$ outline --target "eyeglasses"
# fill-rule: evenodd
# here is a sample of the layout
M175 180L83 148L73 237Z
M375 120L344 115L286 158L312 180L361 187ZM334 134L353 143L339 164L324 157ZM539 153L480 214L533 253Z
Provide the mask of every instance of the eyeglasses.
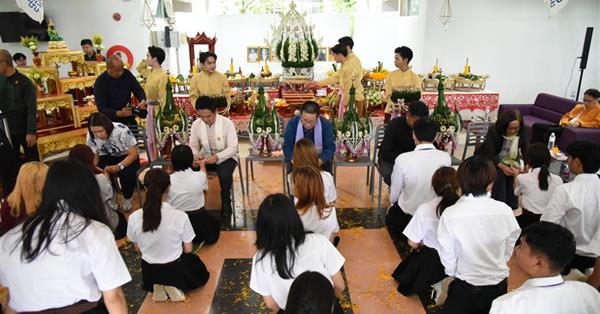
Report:
M302 118L301 119L301 123L304 125L312 125L316 124L317 120L316 119L311 121L306 120Z

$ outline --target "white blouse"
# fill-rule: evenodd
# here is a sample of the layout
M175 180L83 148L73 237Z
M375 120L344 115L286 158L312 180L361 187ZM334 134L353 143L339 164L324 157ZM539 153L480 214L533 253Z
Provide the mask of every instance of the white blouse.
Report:
M414 215L404 230L403 233L408 239L415 243L419 243L422 241L425 246L438 250L439 244L437 237L437 231L439 220L437 213L437 207L442 199L443 198L439 196L430 201L422 204L417 209Z
M183 171L177 171L170 175L171 185L169 191L169 203L176 209L184 211L190 211L197 210L205 206L204 191L208 190L208 182L206 174L201 171L194 171L189 168Z
M317 209L315 205L314 205L302 215L300 211L298 212L302 221L305 231L309 231L320 234L324 236L330 240L335 232L336 234L340 229L337 218L336 213L335 207L324 208L324 215L328 217L322 219L319 215Z

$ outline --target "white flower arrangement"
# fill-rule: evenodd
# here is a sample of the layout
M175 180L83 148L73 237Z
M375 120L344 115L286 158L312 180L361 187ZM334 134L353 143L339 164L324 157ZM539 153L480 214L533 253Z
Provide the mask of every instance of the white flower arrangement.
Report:
M446 132L447 129L445 125L444 127L443 124L440 128L440 132Z
M300 44L300 61L309 61L308 48L306 41L301 41Z
M267 133L271 133L272 132L272 128L271 127L267 127L266 130Z
M172 129L173 129L174 132L178 132L179 130L179 126L177 125L173 125Z
M262 134L262 128L260 127L259 126L256 130L256 132L260 134L261 132Z

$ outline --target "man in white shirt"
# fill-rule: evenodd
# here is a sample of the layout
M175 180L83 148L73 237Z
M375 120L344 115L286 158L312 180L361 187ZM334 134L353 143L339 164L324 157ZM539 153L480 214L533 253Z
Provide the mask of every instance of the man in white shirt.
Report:
M439 167L451 165L451 159L448 153L436 149L432 143L437 133L438 124L430 118L423 118L416 121L413 126L413 136L416 146L414 151L401 154L396 158L391 178L390 197L390 204L392 204L386 216L386 224L391 235L405 243L407 238L402 233L415 212L418 206L436 197L431 184L432 175Z
M190 142L189 143L197 163L201 160L205 163L207 171L216 170L220 182L221 192L222 216L228 216L232 214L231 199L231 189L233 181L233 174L238 161L238 142L237 133L234 125L231 120L216 113L217 106L210 97L202 96L197 99L195 106L198 118L193 122L191 130Z
M514 314L571 313L588 314L597 313L600 308L600 294L591 286L585 283L577 281L564 281L560 274L562 268L567 265L574 255L575 251L575 243L573 235L569 230L557 224L546 222L539 222L531 225L523 230L520 244L515 250L516 266L530 278L520 287L505 295L499 297L493 301L490 314Z
M443 313L488 313L493 300L507 291L507 278L509 274L508 262L520 233L520 229L511 208L504 203L491 198L491 189L496 177L496 168L490 159L480 156L474 156L463 161L458 170L459 184L463 195L454 205L447 208L441 216L438 228L439 255L447 275L455 278L449 287L448 296L444 305Z
M574 268L578 269L583 273L589 268L594 267L596 257L600 255L600 180L596 173L600 168L600 149L597 145L587 142L572 142L567 149L569 171L577 176L572 182L557 187L546 209L541 216L541 220L559 224L570 230L574 235L576 243L576 253L574 258L563 270L565 274Z

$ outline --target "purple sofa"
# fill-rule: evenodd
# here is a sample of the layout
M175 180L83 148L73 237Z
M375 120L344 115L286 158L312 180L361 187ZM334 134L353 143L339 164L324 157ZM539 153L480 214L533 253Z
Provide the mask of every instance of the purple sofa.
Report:
M549 123L558 124L562 116L573 108L578 102L573 100L543 93L537 95L534 104L500 104L498 114L499 115L508 110L517 109L522 113L529 137L531 140L532 132L532 125L536 123ZM557 144L563 152L571 142L578 141L589 141L600 145L600 129L579 128L568 127L563 130Z

